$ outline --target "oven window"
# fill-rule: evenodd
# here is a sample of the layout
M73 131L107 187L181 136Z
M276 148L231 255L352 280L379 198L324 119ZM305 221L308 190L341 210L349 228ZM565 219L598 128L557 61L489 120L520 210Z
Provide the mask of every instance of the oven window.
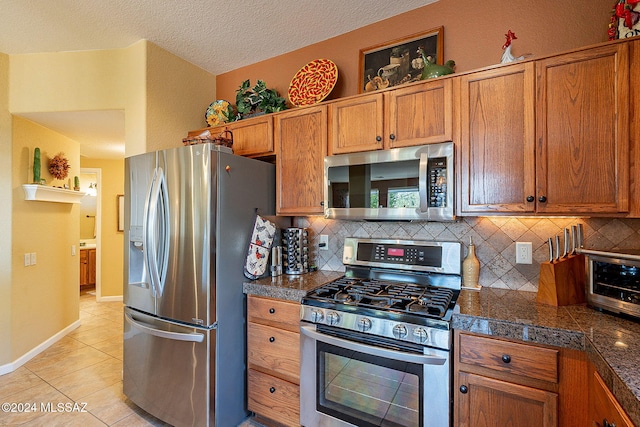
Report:
M317 341L317 410L324 413L358 426L423 427L423 421L420 415L423 411L423 365L396 361L350 350Z

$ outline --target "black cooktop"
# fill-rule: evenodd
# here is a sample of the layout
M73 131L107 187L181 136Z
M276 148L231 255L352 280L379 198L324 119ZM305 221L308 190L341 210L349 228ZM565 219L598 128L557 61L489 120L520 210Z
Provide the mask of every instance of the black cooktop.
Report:
M448 321L457 298L459 291L451 289L419 284L371 279L354 278L345 276L341 278L310 291L302 300L302 304L353 312L384 317L390 317L381 313L391 313L400 314L405 319L415 316Z

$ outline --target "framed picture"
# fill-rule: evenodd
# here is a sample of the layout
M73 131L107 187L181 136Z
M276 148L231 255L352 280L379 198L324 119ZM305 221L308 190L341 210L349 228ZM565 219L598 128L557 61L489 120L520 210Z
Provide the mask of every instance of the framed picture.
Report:
M117 207L118 211L117 220L118 220L117 231L124 231L124 195L117 195Z
M436 59L436 63L443 64L443 26L424 32L360 50L359 93L369 92L410 82L420 80L421 75L424 64L421 56L418 52L418 47L422 47L426 56L430 56Z

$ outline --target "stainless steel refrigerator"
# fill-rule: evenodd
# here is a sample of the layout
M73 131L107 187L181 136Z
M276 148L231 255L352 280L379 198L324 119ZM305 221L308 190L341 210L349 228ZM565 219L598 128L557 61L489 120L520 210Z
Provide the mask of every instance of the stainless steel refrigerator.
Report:
M275 166L264 162L233 155L228 148L210 144L199 144L125 158L125 204L124 317L124 394L145 411L175 426L236 426L246 417L245 364L245 312L242 288L243 268L256 214L273 216L275 208Z

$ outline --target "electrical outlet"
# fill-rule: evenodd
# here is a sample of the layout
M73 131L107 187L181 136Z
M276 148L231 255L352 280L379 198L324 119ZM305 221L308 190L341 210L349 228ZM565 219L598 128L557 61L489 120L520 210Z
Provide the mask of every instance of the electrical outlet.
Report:
M324 251L328 250L328 235L321 234L319 237L319 250L323 250Z
M31 264L31 258L29 253L25 253L24 256L24 266L30 266Z
M516 264L532 264L532 242L516 242Z

